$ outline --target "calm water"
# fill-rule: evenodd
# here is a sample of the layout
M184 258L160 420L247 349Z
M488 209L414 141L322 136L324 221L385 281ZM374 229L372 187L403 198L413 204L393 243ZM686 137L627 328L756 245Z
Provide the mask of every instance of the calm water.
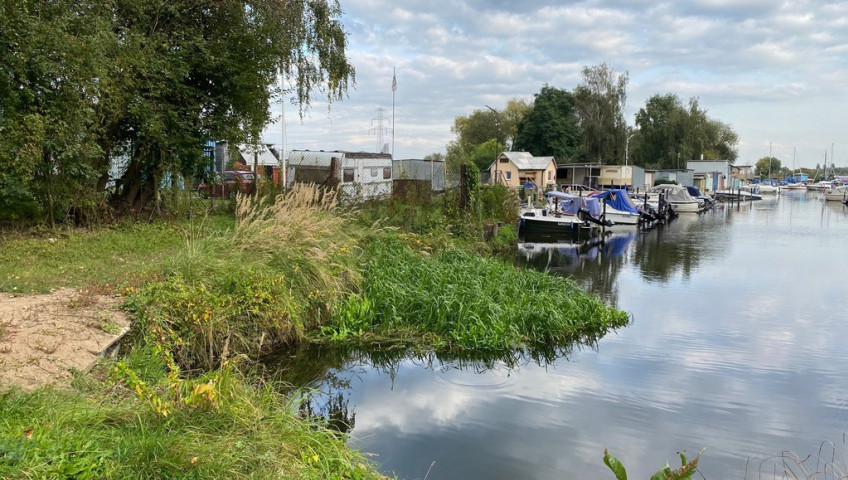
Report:
M515 362L423 359L356 360L340 354L323 358L330 370L300 368L303 378L328 378L319 388L333 392L333 401L355 417L352 433L356 447L373 454L385 472L409 479L529 479L614 478L601 461L605 446L624 463L631 478L647 478L683 448L691 455L705 447L699 470L708 479L775 478L776 456L787 450L802 456L819 454L824 441L836 444L838 462L848 462L848 336L848 211L841 204L820 202L817 193L799 193L737 207L724 206L701 216L684 216L663 229L637 234L618 234L598 247L538 246L516 252L520 262L555 275L568 276L633 316L632 325L607 335L595 346L577 346L565 356L547 362L518 357ZM821 453L831 461L833 447L830 443ZM811 473L816 467L813 458L805 468Z

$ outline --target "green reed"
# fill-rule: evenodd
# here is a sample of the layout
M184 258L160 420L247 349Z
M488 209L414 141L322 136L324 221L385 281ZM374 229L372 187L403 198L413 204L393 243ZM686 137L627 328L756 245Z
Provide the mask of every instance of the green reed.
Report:
M531 345L569 343L584 335L591 335L628 324L629 314L606 306L602 301L579 288L573 281L539 272L518 269L504 262L457 249L450 249L430 256L415 252L399 239L384 236L370 244L363 273L365 282L361 293L347 298L336 310L333 327L324 330L338 340L403 337L399 332L406 332L439 349L460 350L497 351Z

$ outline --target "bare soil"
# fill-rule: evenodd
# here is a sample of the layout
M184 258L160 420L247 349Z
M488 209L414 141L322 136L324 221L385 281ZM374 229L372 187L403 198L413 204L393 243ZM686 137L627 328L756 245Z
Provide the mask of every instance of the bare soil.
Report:
M85 290L64 289L49 294L18 296L0 294L0 391L14 385L29 390L45 385L67 386L73 376L73 371L87 371L96 364L99 356L128 330L130 321L125 312L119 310L120 299L114 296Z

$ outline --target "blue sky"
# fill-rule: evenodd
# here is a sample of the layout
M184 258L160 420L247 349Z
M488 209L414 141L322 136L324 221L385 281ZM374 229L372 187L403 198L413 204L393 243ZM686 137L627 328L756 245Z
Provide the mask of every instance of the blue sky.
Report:
M342 0L343 23L349 35L349 58L356 69L356 84L345 99L329 105L318 95L301 120L296 107L285 107L287 149L377 151L378 109L383 109L384 127L389 128L394 114L394 147L390 129L382 137L397 158L416 158L442 151L454 137L450 130L455 117L489 106L499 109L514 97L529 99L545 85L572 90L579 82L582 67L605 63L630 76L625 120L633 126L635 114L653 94L676 93L684 102L695 96L711 118L730 124L740 137L738 165L752 164L771 152L787 166L795 165L810 167L835 159L837 166L848 166L848 1L694 0L683 2L619 0L567 2L518 0L506 1L461 0L431 1ZM282 143L281 121L267 128L265 142ZM391 88L393 68L398 76L393 109ZM272 111L278 119L282 110L278 103Z

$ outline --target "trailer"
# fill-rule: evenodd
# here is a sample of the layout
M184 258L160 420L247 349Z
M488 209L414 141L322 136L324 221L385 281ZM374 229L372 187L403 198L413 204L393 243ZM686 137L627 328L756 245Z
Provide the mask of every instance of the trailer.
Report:
M344 200L353 202L389 198L392 193L392 155L385 153L355 152L343 151L324 151L292 150L287 161L288 187L296 183L313 183L330 188L338 189L340 197Z

